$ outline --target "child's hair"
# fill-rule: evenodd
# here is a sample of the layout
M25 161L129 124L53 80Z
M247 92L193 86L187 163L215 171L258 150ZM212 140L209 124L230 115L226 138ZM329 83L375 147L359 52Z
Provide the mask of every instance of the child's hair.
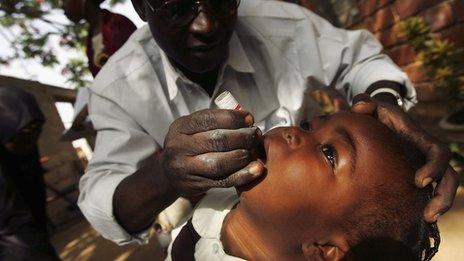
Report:
M417 188L414 182L414 174L425 162L425 156L410 143L408 139L396 134L391 134L397 137L385 148L386 152L395 155L394 162L390 162L392 175L397 176L386 184L378 185L367 192L366 200L357 208L352 211L350 220L345 221L343 225L349 234L351 248L347 256L346 260L431 260L438 250L440 242L440 236L436 223L430 224L423 220L423 213L425 206L433 195L433 189L432 184L423 189Z

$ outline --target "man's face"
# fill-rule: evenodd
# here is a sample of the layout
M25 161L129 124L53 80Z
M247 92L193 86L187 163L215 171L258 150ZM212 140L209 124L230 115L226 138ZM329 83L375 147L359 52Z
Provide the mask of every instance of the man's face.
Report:
M265 135L264 141L267 158L266 166L267 170L267 176L253 187L247 188L241 193L240 204L249 213L253 220L278 225L285 225L286 232L298 235L310 226L316 229L327 229L321 224L336 222L348 214L368 195L368 191L378 185L393 182L398 179L391 175L391 168L390 163L394 161L394 155L386 145L393 137L387 128L370 116L347 113L338 113L328 118L313 120L311 130L305 130L296 127L278 128L272 130ZM312 230L312 233L324 232Z
M132 1L135 3L142 3L146 18L153 36L158 44L168 56L173 61L188 71L194 73L202 73L214 70L228 58L228 43L234 29L237 17L236 9L229 16L222 18L216 18L214 11L210 10L205 4L201 4L199 8L199 12L192 18L191 22L183 26L179 27L171 25L171 18L175 18L177 14L174 12L168 17L161 12L153 12L143 0L138 1ZM187 0L169 0L169 4L179 4L179 8L172 10L180 10L176 12L185 12L185 10L193 6L193 1ZM155 8L161 7L164 2L161 0L146 0Z

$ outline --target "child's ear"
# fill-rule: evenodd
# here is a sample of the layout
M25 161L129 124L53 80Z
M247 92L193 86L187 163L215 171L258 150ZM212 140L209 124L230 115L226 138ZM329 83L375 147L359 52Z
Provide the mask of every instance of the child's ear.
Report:
M138 14L141 19L146 22L147 21L146 19L145 8L145 4L143 0L131 0L132 3L134 8Z
M323 260L332 261L341 260L345 255L348 249L348 244L344 238L337 238L339 239L327 241L323 243L313 242L307 242L302 245L302 251L304 255L306 260Z

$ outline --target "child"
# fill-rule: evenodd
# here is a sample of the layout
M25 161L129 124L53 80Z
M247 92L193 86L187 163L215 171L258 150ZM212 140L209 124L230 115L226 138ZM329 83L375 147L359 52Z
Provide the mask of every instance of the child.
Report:
M369 116L342 112L329 117L314 120L306 130L294 127L273 129L265 135L264 142L267 174L260 180L248 186L237 188L237 193L232 190L211 190L199 204L187 224L173 233L174 240L170 248L169 260L301 260L338 260L342 259L369 260L389 260L388 255L400 260L429 260L437 251L439 239L437 227L422 220L422 213L431 191L431 187L420 190L414 184L414 171L423 164L423 157L403 139L398 137L385 126ZM435 239L432 248L430 244L430 237Z

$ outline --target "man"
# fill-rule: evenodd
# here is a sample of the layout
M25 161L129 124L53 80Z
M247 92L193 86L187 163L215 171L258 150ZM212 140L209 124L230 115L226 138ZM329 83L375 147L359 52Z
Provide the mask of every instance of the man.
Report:
M156 215L180 196L195 197L214 187L228 187L247 184L262 175L264 168L262 164L252 160L251 151L256 145L261 133L254 123L264 131L279 125L298 125L305 91L322 86L333 86L351 101L357 94L372 93L378 104L365 97L352 110L356 112L377 114L381 120L397 131L408 133L431 159L416 175L417 184L421 187L441 178L436 197L431 201L425 211L426 220L432 222L451 206L457 186L457 176L448 166L449 152L410 121L398 106L398 100L408 109L415 101L415 92L406 76L385 56L381 54L381 46L370 34L363 31L350 32L335 28L316 15L296 5L273 1L247 0L220 0L200 2L182 1L131 0L141 18L148 22L148 27L140 28L117 53L113 55L93 83L89 114L98 133L95 153L86 174L81 180L79 205L86 217L103 236L119 244L147 241L147 231ZM213 110L212 100L225 90L231 92L246 111Z

